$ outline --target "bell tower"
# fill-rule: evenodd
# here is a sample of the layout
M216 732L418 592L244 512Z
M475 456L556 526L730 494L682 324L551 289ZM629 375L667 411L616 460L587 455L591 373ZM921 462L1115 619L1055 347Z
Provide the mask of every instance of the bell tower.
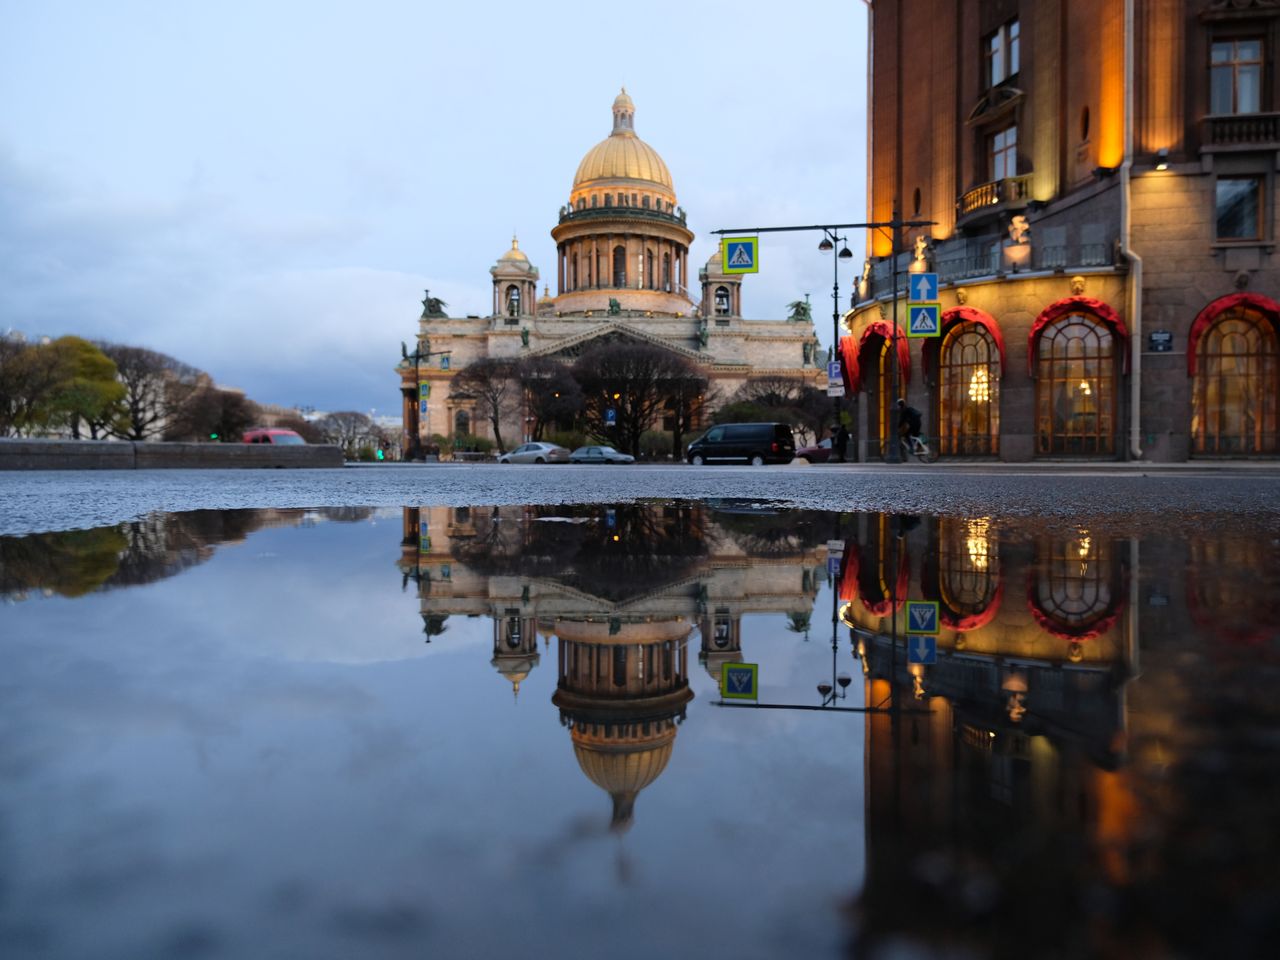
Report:
M530 263L527 256L519 249L517 237L513 236L510 250L506 251L490 269L493 280L493 317L502 317L505 323L513 325L520 323L521 318L535 315L537 308L537 284L539 277L539 270Z

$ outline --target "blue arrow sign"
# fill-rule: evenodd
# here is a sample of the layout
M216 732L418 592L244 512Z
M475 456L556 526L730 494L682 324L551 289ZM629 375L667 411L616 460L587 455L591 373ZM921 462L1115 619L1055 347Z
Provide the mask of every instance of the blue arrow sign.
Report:
M935 637L927 636L916 636L908 638L908 659L910 664L934 665L937 661L937 642Z
M910 302L933 302L938 300L938 275L934 273L920 273L911 275L909 283L909 294L908 298Z

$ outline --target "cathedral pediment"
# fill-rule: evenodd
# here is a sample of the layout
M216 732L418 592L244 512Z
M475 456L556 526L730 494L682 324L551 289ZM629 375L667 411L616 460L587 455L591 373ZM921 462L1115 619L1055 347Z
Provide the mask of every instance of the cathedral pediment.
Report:
M681 356L698 364L706 364L712 358L630 325L618 322L605 322L596 325L576 335L564 338L539 349L530 351L530 355L569 360L575 359L588 350L600 345L639 344L656 346Z

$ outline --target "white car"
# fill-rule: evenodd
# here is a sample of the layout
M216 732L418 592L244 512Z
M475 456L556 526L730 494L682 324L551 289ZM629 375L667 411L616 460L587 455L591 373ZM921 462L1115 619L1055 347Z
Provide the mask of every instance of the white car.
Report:
M633 463L635 458L630 455L622 453L610 446L585 446L574 450L570 456L570 463L592 463L625 464Z
M531 442L522 445L497 457L499 463L562 463L569 462L570 454L566 448L554 444L543 442Z

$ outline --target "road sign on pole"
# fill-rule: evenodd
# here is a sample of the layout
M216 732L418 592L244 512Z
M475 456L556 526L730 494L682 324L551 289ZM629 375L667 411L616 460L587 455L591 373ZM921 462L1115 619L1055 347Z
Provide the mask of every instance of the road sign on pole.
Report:
M908 308L908 321L907 336L914 338L939 336L940 330L940 305L936 303L911 303Z
M906 604L907 631L909 635L921 634L926 635L937 635L939 631L940 610L938 601L919 601L909 600Z
M758 700L758 665L743 663L723 663L721 675L721 695L723 699Z
M841 361L834 360L827 363L828 382L832 385L843 383Z
M909 293L908 298L909 302L915 302L932 303L938 301L938 273L913 273L909 282Z
M722 269L727 274L759 273L758 237L726 237L721 239Z
M605 425L608 427L616 426L617 420L617 412L615 408L607 408L605 412Z
M934 665L937 661L937 641L935 637L929 636L913 636L908 638L908 660L909 664Z

